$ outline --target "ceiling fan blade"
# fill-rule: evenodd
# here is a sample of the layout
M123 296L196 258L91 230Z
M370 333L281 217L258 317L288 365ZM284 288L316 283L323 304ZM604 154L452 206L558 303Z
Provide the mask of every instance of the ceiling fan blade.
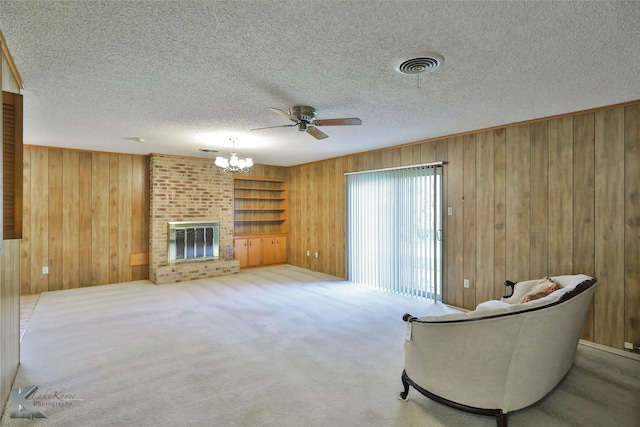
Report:
M306 132L310 134L317 139L324 139L328 137L325 133L316 128L312 126L308 127L307 126Z
M335 119L323 119L315 120L315 125L322 126L329 126L352 125L361 125L362 121L358 118L339 118Z
M295 124L285 125L274 126L255 128L249 129L250 131L259 130L269 129L286 127L290 127L297 126L297 123L293 123Z
M296 123L300 122L299 121L299 119L284 111L276 108L270 107L268 107L269 110L283 116L284 117Z

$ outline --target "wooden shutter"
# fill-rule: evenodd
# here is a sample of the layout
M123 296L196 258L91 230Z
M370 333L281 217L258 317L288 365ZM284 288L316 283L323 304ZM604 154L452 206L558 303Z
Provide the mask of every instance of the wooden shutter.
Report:
M22 120L22 95L9 92L3 92L3 107L2 111L3 127L3 151L2 155L3 163L3 239L22 239L22 211L23 189L23 157Z

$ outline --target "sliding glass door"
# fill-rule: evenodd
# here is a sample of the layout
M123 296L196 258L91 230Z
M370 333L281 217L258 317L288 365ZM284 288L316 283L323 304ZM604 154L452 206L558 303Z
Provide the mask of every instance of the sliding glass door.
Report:
M347 174L347 261L348 279L355 282L401 294L441 300L441 277L442 255L441 247L442 207L442 164L434 164Z

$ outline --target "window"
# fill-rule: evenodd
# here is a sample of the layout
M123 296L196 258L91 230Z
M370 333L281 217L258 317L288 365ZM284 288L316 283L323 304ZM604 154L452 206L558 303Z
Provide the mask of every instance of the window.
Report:
M441 276L442 254L441 248L442 200L442 163L347 174L347 270L349 280L396 293L441 301Z

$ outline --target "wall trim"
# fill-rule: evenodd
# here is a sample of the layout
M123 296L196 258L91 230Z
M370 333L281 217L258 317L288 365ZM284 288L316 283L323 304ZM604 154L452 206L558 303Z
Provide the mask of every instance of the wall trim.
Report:
M0 30L0 44L2 47L2 51L6 59L10 69L16 82L20 89L24 89L24 85L21 77L18 71L3 35Z

